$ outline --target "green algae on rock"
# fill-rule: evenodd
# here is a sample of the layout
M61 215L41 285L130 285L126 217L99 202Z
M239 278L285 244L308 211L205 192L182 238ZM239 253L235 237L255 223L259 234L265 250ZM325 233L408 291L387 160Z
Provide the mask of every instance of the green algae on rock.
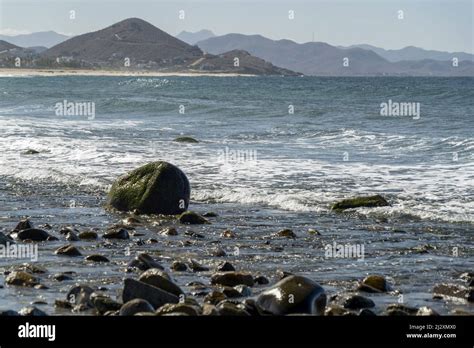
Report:
M332 205L332 210L338 211L342 211L348 209L356 208L361 207L378 207L389 206L387 200L380 195L372 195L374 196L356 197L342 200Z
M109 206L121 211L130 211L137 210L141 213L148 214L159 214L172 215L179 214L187 210L190 198L190 184L185 174L177 167L169 163L161 161L157 161L144 165L121 177L112 185L109 194Z

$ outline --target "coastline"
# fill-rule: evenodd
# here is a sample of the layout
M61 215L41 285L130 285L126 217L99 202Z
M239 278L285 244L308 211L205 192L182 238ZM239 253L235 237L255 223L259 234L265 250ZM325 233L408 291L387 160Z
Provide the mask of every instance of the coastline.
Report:
M90 69L27 69L19 68L15 69L11 68L0 68L0 77L11 77L34 76L132 76L155 77L169 77L173 76L180 77L201 77L205 76L210 77L252 77L257 75L248 74L228 73L212 73L194 72L190 71L186 72L170 72L148 71L132 71L110 70L106 70L100 69L96 70Z

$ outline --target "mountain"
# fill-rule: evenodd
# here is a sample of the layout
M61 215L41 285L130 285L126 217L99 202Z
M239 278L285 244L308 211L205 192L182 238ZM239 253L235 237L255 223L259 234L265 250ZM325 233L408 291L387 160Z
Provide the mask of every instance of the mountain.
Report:
M74 37L43 52L38 60L43 66L52 67L66 67L130 69L143 69L175 72L198 71L249 74L282 75L298 75L295 72L277 67L257 57L253 57L247 52L237 51L216 55L205 54L196 46L192 46L170 35L149 23L137 18L130 18L112 25L104 29ZM238 57L238 65L234 64Z
M215 37L215 35L212 31L208 30L201 30L197 32L191 32L183 31L175 37L191 45L193 45L200 41L205 40L212 37Z
M2 40L0 40L0 53L3 53L10 50L15 49L21 48L19 47L6 41Z
M272 40L259 35L228 34L211 38L198 42L197 45L204 51L213 54L219 54L232 50L245 50L251 54L266 60L280 67L300 72L306 75L327 76L375 76L379 75L450 76L474 76L474 66L468 61L462 62L454 69L450 61L436 62L432 60L425 60L414 62L400 62L394 63L387 60L371 50L358 47L346 48L335 47L323 42L311 42L300 44L290 40ZM344 62L349 63L344 66Z
M0 58L5 59L20 57L21 58L28 57L32 57L37 55L39 47L31 48L23 48L12 44L3 40L0 40Z
M448 61L455 57L460 61L471 60L469 61L474 61L474 55L463 52L448 52L432 50L427 50L412 46L408 46L404 48L396 50L389 50L366 44L361 44L359 45L354 45L347 47L337 46L341 48L352 48L356 47L373 51L382 57L391 62L408 61L429 60Z
M43 46L49 48L62 42L68 39L70 37L65 35L57 33L53 31L46 31L44 32L37 32L35 33L18 35L14 36L0 35L0 40L4 40L15 45L22 47L26 47Z

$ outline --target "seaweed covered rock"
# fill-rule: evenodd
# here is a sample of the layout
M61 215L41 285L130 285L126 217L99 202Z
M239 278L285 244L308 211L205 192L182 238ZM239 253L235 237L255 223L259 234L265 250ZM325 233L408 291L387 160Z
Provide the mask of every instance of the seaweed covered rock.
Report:
M114 208L121 211L130 211L137 210L141 213L148 214L163 214L170 215L179 214L186 211L189 203L190 195L190 187L189 182L185 174L177 167L167 162L160 161L147 164L121 177L113 184L109 193L109 205Z
M182 136L174 139L174 142L189 143L199 143L199 141L194 138L187 136Z
M380 195L375 195L371 196L355 197L353 198L345 199L332 205L332 210L338 211L342 211L348 209L363 207L378 207L389 206L389 203Z
M257 299L257 306L262 312L275 315L300 314L324 315L327 299L325 291L320 285L308 278L301 276L289 276L277 283L272 287L263 292Z

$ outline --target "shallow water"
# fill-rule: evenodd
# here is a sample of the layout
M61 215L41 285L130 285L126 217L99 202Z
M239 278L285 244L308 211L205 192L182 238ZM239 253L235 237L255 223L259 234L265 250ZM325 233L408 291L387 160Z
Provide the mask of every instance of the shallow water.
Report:
M207 255L214 242L219 243L228 253L226 259L241 269L263 274L274 279L276 269L304 274L318 281L331 293L354 288L356 282L371 272L386 275L408 306L428 305L445 314L455 308L474 312L473 306L432 299L432 286L442 282L460 282L458 274L473 270L474 184L474 125L473 120L474 78L219 78L32 77L28 78L0 78L0 159L0 230L8 233L22 217L29 216L37 226L49 222L60 241L41 243L39 263L48 269L43 282L49 290L1 288L0 308L18 309L41 296L49 303L44 309L52 313L54 299L64 299L68 288L76 282L89 282L94 285L104 284L112 295L119 295L126 264L137 251L148 251L168 266L172 259L193 257L211 267L223 259ZM192 187L191 209L201 212L214 211L220 215L207 226L178 226L179 236L167 237L157 234L160 228L149 223L137 227L138 236L127 242L74 242L85 254L100 253L112 259L110 264L91 265L78 258L58 257L52 252L66 242L58 233L61 225L73 225L80 230L95 228L101 233L109 225L119 221L120 216L103 210L107 188L118 175L152 160L166 160L179 166L189 177ZM391 207L363 209L347 214L334 214L329 209L331 203L348 195L381 193L392 203ZM62 100L95 102L96 114L93 121L84 116L55 116L54 105ZM405 116L380 116L380 103L389 101L420 102L421 119ZM325 258L324 246L334 243L364 245L364 260ZM209 273L174 273L179 286L196 279L208 284ZM283 228L292 228L299 237L295 240L274 240L266 237ZM372 296L379 310L399 300L398 293ZM56 272L77 271L74 281L59 283L49 278ZM198 144L175 143L171 140L180 135L189 135L201 140ZM220 233L229 227L239 236L232 240L220 238ZM192 239L182 234L187 229L206 235L204 240ZM27 260L0 260L1 269ZM21 155L27 148L41 151L39 155ZM434 247L426 253L417 252L415 248L426 245ZM310 227L321 231L321 237L308 234ZM240 159L222 156L240 150ZM141 244L151 237L159 241L154 244ZM183 240L191 240L194 244L182 247ZM289 104L294 106L295 114L288 114ZM184 114L179 113L180 104L185 106Z

